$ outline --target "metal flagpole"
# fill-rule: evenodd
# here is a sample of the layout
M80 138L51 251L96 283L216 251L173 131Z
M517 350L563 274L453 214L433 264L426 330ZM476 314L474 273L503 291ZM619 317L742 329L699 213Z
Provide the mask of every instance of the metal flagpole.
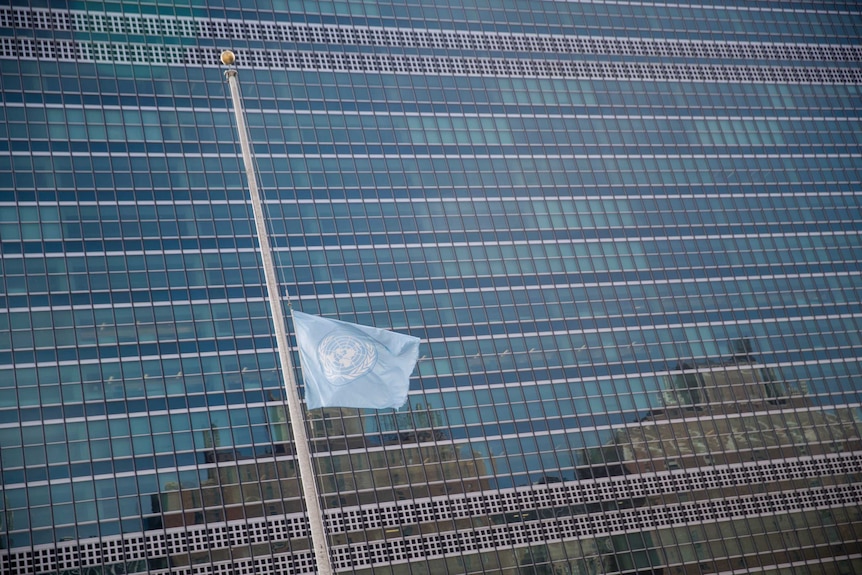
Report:
M333 571L325 528L302 409L290 353L283 308L263 211L241 100L236 68L232 68L224 72L230 89L252 205L256 229L262 260L271 314L274 325L281 370L285 380L286 394L301 483L308 516L318 575L332 575ZM221 55L222 63L229 67L235 63L235 54L225 50Z

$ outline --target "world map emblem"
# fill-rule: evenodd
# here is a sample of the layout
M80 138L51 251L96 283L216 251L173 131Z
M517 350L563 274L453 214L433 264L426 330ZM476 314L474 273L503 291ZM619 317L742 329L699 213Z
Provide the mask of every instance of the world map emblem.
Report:
M362 338L342 333L334 333L326 336L320 341L317 347L317 355L324 374L331 385L338 386L345 385L365 375L371 371L377 362L377 350L372 343Z

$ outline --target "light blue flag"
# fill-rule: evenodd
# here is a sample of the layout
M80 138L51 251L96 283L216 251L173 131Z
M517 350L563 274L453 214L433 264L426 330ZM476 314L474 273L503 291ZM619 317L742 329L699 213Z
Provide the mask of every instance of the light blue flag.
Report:
M377 409L402 407L406 402L409 388L409 379L418 359L419 338L380 329L329 319L294 311L292 313L302 370L307 408L336 407L368 408Z

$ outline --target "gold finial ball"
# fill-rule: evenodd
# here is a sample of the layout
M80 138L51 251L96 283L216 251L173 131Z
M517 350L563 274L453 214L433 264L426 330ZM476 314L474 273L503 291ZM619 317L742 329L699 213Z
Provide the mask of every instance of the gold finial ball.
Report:
M221 60L224 65L230 66L235 63L236 57L233 52L229 50L226 50L221 53Z

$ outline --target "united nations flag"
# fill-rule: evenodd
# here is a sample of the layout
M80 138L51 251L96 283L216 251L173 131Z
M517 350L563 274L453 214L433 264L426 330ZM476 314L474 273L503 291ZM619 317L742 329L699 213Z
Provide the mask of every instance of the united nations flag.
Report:
M380 409L401 407L407 400L410 376L418 359L419 338L380 329L329 319L294 311L292 315L298 347L308 410L323 407L347 407Z

